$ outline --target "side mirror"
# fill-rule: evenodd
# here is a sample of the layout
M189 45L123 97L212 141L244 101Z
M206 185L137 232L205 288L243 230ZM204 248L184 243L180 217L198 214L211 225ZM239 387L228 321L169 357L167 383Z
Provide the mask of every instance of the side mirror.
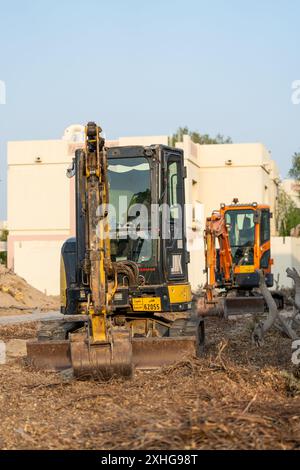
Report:
M74 160L73 158L72 163L67 170L66 175L67 177L71 179L71 178L75 176L76 172L75 158Z

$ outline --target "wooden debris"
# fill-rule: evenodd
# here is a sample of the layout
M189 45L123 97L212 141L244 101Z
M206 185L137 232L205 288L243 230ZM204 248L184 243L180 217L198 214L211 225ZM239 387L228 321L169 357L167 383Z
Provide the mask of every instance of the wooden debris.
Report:
M295 382L291 383L292 370L290 341L275 330L270 331L264 347L258 349L252 344L247 321L243 320L228 322L215 319L209 321L207 334L208 342L206 355L203 359L184 361L173 366L151 372L138 371L132 381L113 380L107 383L98 383L94 381L66 381L58 374L37 371L25 366L20 359L0 367L0 440L2 449L145 449L149 450L204 449L300 449L300 396ZM34 336L35 330L21 325L0 329L0 336L13 337Z

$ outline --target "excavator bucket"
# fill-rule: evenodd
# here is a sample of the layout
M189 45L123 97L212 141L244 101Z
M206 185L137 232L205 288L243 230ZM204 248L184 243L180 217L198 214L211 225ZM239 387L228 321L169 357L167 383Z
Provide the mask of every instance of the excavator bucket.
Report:
M70 348L71 362L74 373L77 378L92 377L101 380L107 380L115 376L118 377L130 378L133 373L132 346L129 331L114 331L111 343L90 344L85 334L72 334L70 340Z

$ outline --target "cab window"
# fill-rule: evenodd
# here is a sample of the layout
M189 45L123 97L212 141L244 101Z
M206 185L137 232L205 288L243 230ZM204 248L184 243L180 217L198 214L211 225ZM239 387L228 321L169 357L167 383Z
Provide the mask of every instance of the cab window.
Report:
M261 240L261 245L265 244L266 242L270 241L270 212L266 210L263 210L261 216L261 232L260 236Z

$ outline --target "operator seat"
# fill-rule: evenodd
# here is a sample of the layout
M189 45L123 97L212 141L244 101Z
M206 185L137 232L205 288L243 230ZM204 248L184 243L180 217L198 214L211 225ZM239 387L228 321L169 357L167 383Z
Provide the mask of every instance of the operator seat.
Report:
M240 232L240 242L241 246L253 246L254 244L254 235L255 237L254 229L251 218L247 216L245 216L242 229Z

